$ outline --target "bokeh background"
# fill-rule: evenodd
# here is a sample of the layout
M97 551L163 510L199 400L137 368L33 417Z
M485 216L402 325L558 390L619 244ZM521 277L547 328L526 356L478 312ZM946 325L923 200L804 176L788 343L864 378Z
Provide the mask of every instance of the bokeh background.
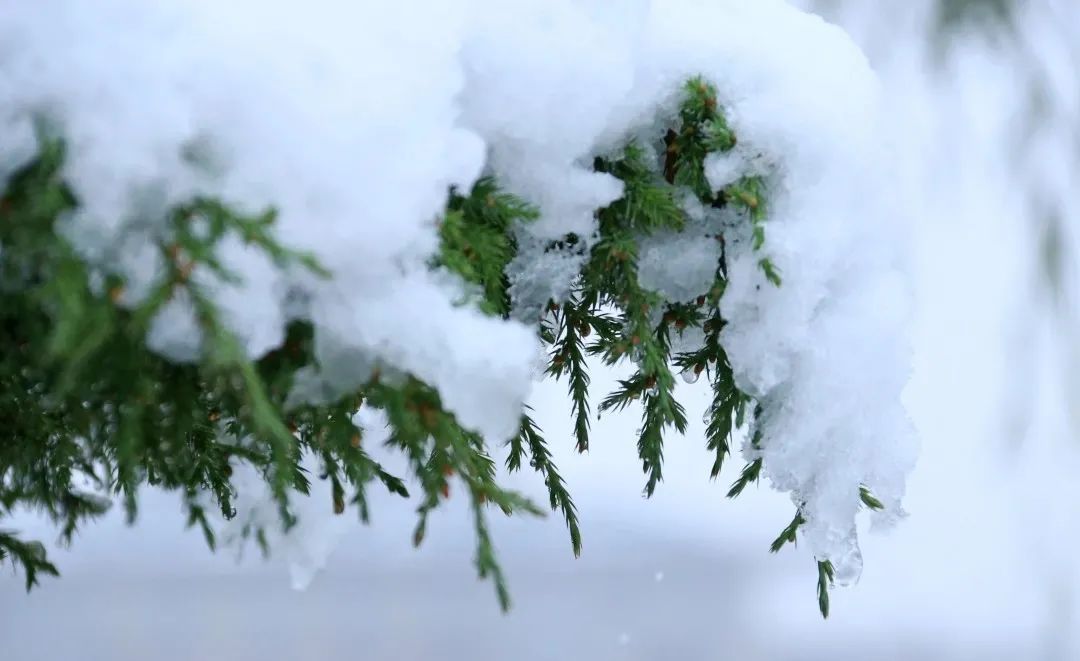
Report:
M768 544L791 519L791 504L762 485L732 502L723 497L738 465L710 483L701 422L694 414L687 438L668 441L665 484L650 501L640 498L641 472L634 457L634 412L599 420L590 455L574 456L563 387L538 383L532 403L550 440L564 439L557 458L579 507L586 539L583 557L573 560L561 520L500 520L493 529L516 605L509 615L500 615L490 584L478 582L471 565L472 538L464 503L454 501L431 522L424 547L411 549L412 509L388 497L375 499L372 526L343 525L324 569L304 592L291 590L286 552L264 561L255 553L207 552L199 533L185 530L178 500L148 491L137 527L126 528L119 513L81 531L72 550L53 551L65 576L26 596L19 575L0 574L0 660L252 659L445 659L449 660L764 659L1080 659L1080 408L1080 311L1076 263L1080 232L1080 4L1072 0L822 0L800 3L847 28L880 73L896 141L896 185L913 199L914 369L905 400L921 438L920 462L909 484L908 519L893 531L864 535L865 570L858 586L832 593L832 617L823 622L816 609L814 562L802 548L769 555ZM29 514L16 523L28 537L52 539L54 532ZM681 394L690 409L705 410L706 389L687 386ZM539 495L543 485L525 475L517 486ZM617 375L597 371L596 393Z

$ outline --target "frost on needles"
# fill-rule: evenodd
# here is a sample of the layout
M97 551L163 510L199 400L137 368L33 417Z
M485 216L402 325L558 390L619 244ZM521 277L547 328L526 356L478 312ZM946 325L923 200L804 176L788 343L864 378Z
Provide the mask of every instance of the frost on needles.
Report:
M493 580L503 608L510 599L486 520L493 511L541 515L549 508L566 521L575 555L583 542L572 495L553 460L552 441L588 451L592 416L626 409L642 418L637 444L646 497L662 486L664 444L686 431L689 414L674 396L677 377L711 391L705 443L714 458L701 472L715 477L733 454L745 463L728 497L763 479L791 496L795 512L771 548L803 540L817 562L819 606L827 614L830 585L854 583L862 567L855 516L864 507L885 524L896 519L915 450L899 395L908 377L900 206L890 195L874 78L858 51L839 30L777 2L643 3L617 10L586 2L428 2L424 20L405 9L321 0L306 3L69 1L58 15L29 5L0 19L0 37L14 46L0 53L0 322L5 439L0 446L0 515L31 507L54 519L64 539L118 499L134 522L143 484L176 491L209 545L252 537L266 550L292 544L306 559L293 578L301 585L326 557L317 521L352 509L366 522L369 488L384 488L418 504L414 543L423 543L428 515L448 498L467 498L473 511L478 573ZM547 439L525 405L536 360L568 389L574 439ZM43 574L57 574L42 545L3 528L0 557L23 568L28 588ZM529 466L545 482L549 502L539 504L500 486L500 475ZM601 362L627 370L614 393L591 393L588 367ZM307 495L322 484L329 501L314 510ZM388 469L387 456L401 459L405 472ZM505 467L491 458L505 444Z

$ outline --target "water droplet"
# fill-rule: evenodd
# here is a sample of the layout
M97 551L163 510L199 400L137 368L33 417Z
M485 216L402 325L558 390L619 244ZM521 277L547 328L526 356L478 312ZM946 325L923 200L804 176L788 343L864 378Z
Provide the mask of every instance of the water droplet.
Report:
M712 417L712 409L710 408L705 411L702 416L702 423L707 426L711 423Z
M696 383L699 378L700 374L693 365L681 371L681 376L684 382L688 384Z
M657 397L659 392L659 388L655 385L649 388L648 387L647 394L651 397Z
M832 559L834 571L834 583L841 587L848 587L856 584L860 578L863 567L863 560L855 532L853 530L846 542L846 547Z

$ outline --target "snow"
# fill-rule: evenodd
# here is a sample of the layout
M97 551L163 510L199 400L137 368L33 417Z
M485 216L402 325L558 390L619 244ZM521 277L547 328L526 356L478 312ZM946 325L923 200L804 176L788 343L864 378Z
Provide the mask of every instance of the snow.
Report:
M250 552L254 543L250 536L263 529L270 553L286 562L292 589L304 591L326 566L332 554L348 530L357 524L353 512L334 516L332 492L329 480L317 479L321 469L320 460L307 453L300 465L312 476L310 494L290 492L290 511L298 518L295 526L286 532L281 529L277 504L267 485L264 477L247 463L235 461L233 478L237 494L233 504L237 514L233 519L218 523L222 544L233 549L239 559L245 553Z
M308 452L301 460L301 466L310 477L310 492L306 494L293 490L289 490L289 507L297 523L286 532L279 524L278 503L262 475L245 462L233 461L235 493L233 504L236 514L230 520L218 520L216 526L225 545L234 549L239 560L254 543L252 537L258 529L264 533L270 552L276 557L283 559L288 569L292 589L300 591L305 590L323 569L347 532L357 525L355 511L335 512L331 482L321 477L324 469L321 460ZM390 433L388 420L382 411L363 405L352 418L365 446L377 456ZM206 510L219 519L215 508L209 506Z
M771 187L765 251L785 280L779 289L765 281L748 241L732 243L723 340L740 386L765 404L763 445L745 448L746 457L765 456L766 476L804 510L808 548L854 582L859 564L855 527L860 485L868 485L896 519L915 448L899 395L908 377L902 208L888 191L889 151L881 136L878 82L860 51L840 29L777 1L649 2L428 0L422 5L335 1L45 0L6 8L0 23L0 173L27 155L28 126L34 117L45 116L71 145L65 173L82 205L63 228L89 261L128 278L127 303L137 303L161 268L152 252L129 248L164 234L163 211L197 194L217 197L245 211L278 210L277 236L285 246L312 252L335 276L327 282L274 268L239 242L221 243L218 255L243 281L231 286L201 272L192 275L210 294L252 357L274 347L292 310L285 294L295 286L305 291L323 372L308 374L300 396L321 397L360 385L378 364L433 384L462 423L496 443L512 434L532 385L537 350L532 323L494 319L457 304L461 287L427 267L437 245L436 222L450 185L468 186L485 170L540 209L540 219L520 229L527 248L513 268L516 315L528 321L544 298L567 291L577 259L538 257L538 242L576 232L588 246L595 229L594 211L622 193L618 180L590 170L593 155L617 148L673 112L680 83L697 73L716 83L743 155L736 164L711 159L708 174L717 182L769 166ZM685 301L705 290L718 249L714 240L685 244L693 236L656 238L644 251L642 276L648 287ZM177 360L191 360L200 350L187 305L178 299L155 320L149 346Z
M741 153L744 148L740 148L724 153L712 153L707 156L705 162L705 173L710 186L715 190L719 190L737 181L746 171L745 156Z
M666 300L677 302L689 302L708 292L715 279L716 267L721 255L720 244L716 239L705 234L702 224L688 225L685 232L656 234L642 239L638 261L638 280L642 287L662 294Z

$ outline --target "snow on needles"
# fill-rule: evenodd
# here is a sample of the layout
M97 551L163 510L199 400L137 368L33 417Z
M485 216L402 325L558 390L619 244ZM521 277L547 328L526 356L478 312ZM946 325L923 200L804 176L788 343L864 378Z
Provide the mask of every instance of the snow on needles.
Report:
M877 83L863 57L840 30L778 2L722 0L607 3L596 0L427 0L411 3L261 0L41 0L0 9L0 177L32 153L32 117L46 116L69 141L66 174L82 205L64 228L90 261L126 275L134 301L160 267L153 252L138 248L161 227L146 220L197 194L214 196L246 210L278 209L278 236L284 245L313 252L335 277L325 283L278 271L237 243L220 246L221 257L245 282L216 288L216 301L253 356L274 346L291 311L286 292L299 284L307 291L323 363L335 365L319 387L342 390L364 381L376 363L414 374L437 387L461 422L497 442L513 433L531 382L537 347L530 324L493 319L456 304L461 288L428 267L448 186L471 184L485 169L541 209L541 219L525 229L536 242L573 231L587 238L594 230L593 210L620 196L620 182L591 170L592 155L651 125L686 77L700 73L717 85L747 161L770 163L774 182L765 249L783 275L781 288L766 283L749 249L732 254L730 286L721 305L730 323L723 338L741 387L767 405L761 454L773 485L791 493L808 520L804 531L814 553L837 561L852 555L859 484L868 485L896 516L914 446L898 396L907 378L905 283L898 251L897 206L892 203L876 111ZM173 320L155 325L151 346L179 359L198 354L182 301L166 310ZM537 268L545 282L517 288L544 294L566 290L573 263ZM197 164L183 156L195 145L206 157ZM739 164L712 164L726 178Z

